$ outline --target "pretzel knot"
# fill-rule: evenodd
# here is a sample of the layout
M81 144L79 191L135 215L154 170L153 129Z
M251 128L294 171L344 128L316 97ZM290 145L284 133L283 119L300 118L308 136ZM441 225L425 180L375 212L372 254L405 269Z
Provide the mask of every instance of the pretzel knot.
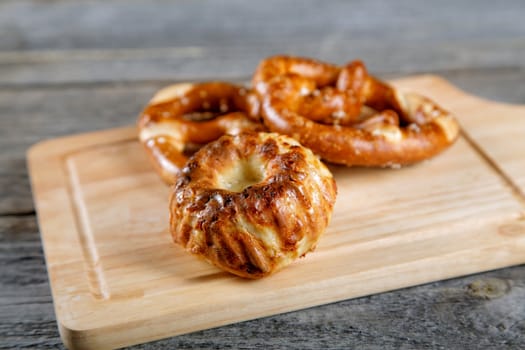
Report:
M417 162L431 157L441 152L455 141L459 133L459 126L454 117L431 100L418 94L402 92L368 74L363 63L357 60L341 67L309 59L285 56L275 56L262 61L255 72L252 83L262 102L261 113L267 127L272 131L292 136L305 146L310 148L322 158L330 162L347 165L396 167Z
M159 91L153 98L139 117L138 125L140 130L139 137L158 172L166 183L173 184L187 160L189 155L205 144L215 140L225 134L235 135L245 131L265 131L264 127L259 120L259 101L255 93L239 86L223 82L192 83L171 85Z

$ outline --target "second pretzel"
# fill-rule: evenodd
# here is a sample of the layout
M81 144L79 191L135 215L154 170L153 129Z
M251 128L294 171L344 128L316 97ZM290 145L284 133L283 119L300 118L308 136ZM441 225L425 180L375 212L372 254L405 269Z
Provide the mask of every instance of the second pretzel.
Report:
M291 136L329 162L351 166L366 166L397 167L418 162L440 153L455 141L459 133L459 125L454 117L431 100L415 93L404 93L368 74L363 63L355 61L343 67L339 67L311 59L286 56L273 56L261 62L254 75L252 83L261 100L261 112L267 127L272 131Z

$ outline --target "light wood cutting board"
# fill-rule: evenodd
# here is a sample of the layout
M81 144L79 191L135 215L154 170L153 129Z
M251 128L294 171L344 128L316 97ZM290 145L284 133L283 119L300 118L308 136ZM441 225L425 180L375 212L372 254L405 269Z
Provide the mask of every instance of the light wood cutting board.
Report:
M172 243L168 231L167 188L152 170L136 138L136 130L132 127L73 136L42 142L28 152L28 161L59 329L65 344L71 348L93 349L114 348L336 301L508 266L525 263L525 106L511 106L486 101L467 95L436 76L417 76L394 82L397 86L427 95L457 115L463 127L462 136L454 146L432 160L398 170L331 167L338 185L339 193L332 221L317 250L273 276L257 281L245 280L226 274L188 254Z

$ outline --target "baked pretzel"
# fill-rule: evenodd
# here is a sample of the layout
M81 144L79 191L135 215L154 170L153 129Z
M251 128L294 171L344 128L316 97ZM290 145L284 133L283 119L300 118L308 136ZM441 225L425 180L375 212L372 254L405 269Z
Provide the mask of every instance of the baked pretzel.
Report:
M314 249L320 237L329 223L336 196L336 185L331 173L315 155L292 138L272 133L243 133L235 136L226 135L202 148L191 157L172 190L170 202L170 225L173 239L191 253L199 256L222 269L245 278L258 278L271 274Z
M192 83L171 85L159 91L140 115L138 123L140 140L145 147L157 171L166 183L173 184L177 175L188 159L188 155L207 143L217 139L224 134L237 134L246 130L259 131L266 130L259 120L259 100L254 93L242 87L223 82Z
M454 142L459 132L459 127L454 117L428 98L412 93L404 93L369 75L363 63L355 60L342 68L310 59L285 56L275 56L262 61L255 72L252 82L262 101L261 112L266 126L272 131L292 136L326 160L335 163L346 165L396 167L417 162L431 157L442 151Z

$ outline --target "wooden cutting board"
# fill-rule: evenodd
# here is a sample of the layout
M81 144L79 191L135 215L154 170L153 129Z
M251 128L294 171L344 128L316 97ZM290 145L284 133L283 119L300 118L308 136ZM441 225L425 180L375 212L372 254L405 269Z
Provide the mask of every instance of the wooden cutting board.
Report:
M194 258L172 243L168 231L167 188L153 171L136 139L136 129L131 127L61 138L40 143L28 152L28 161L59 329L64 342L70 348L95 349L119 347L336 301L508 266L525 263L525 106L511 106L486 101L467 95L436 76L417 76L394 82L397 86L427 95L457 115L463 127L462 136L454 146L432 160L398 170L331 167L338 183L339 193L332 221L316 251L269 278L253 281L234 277Z

